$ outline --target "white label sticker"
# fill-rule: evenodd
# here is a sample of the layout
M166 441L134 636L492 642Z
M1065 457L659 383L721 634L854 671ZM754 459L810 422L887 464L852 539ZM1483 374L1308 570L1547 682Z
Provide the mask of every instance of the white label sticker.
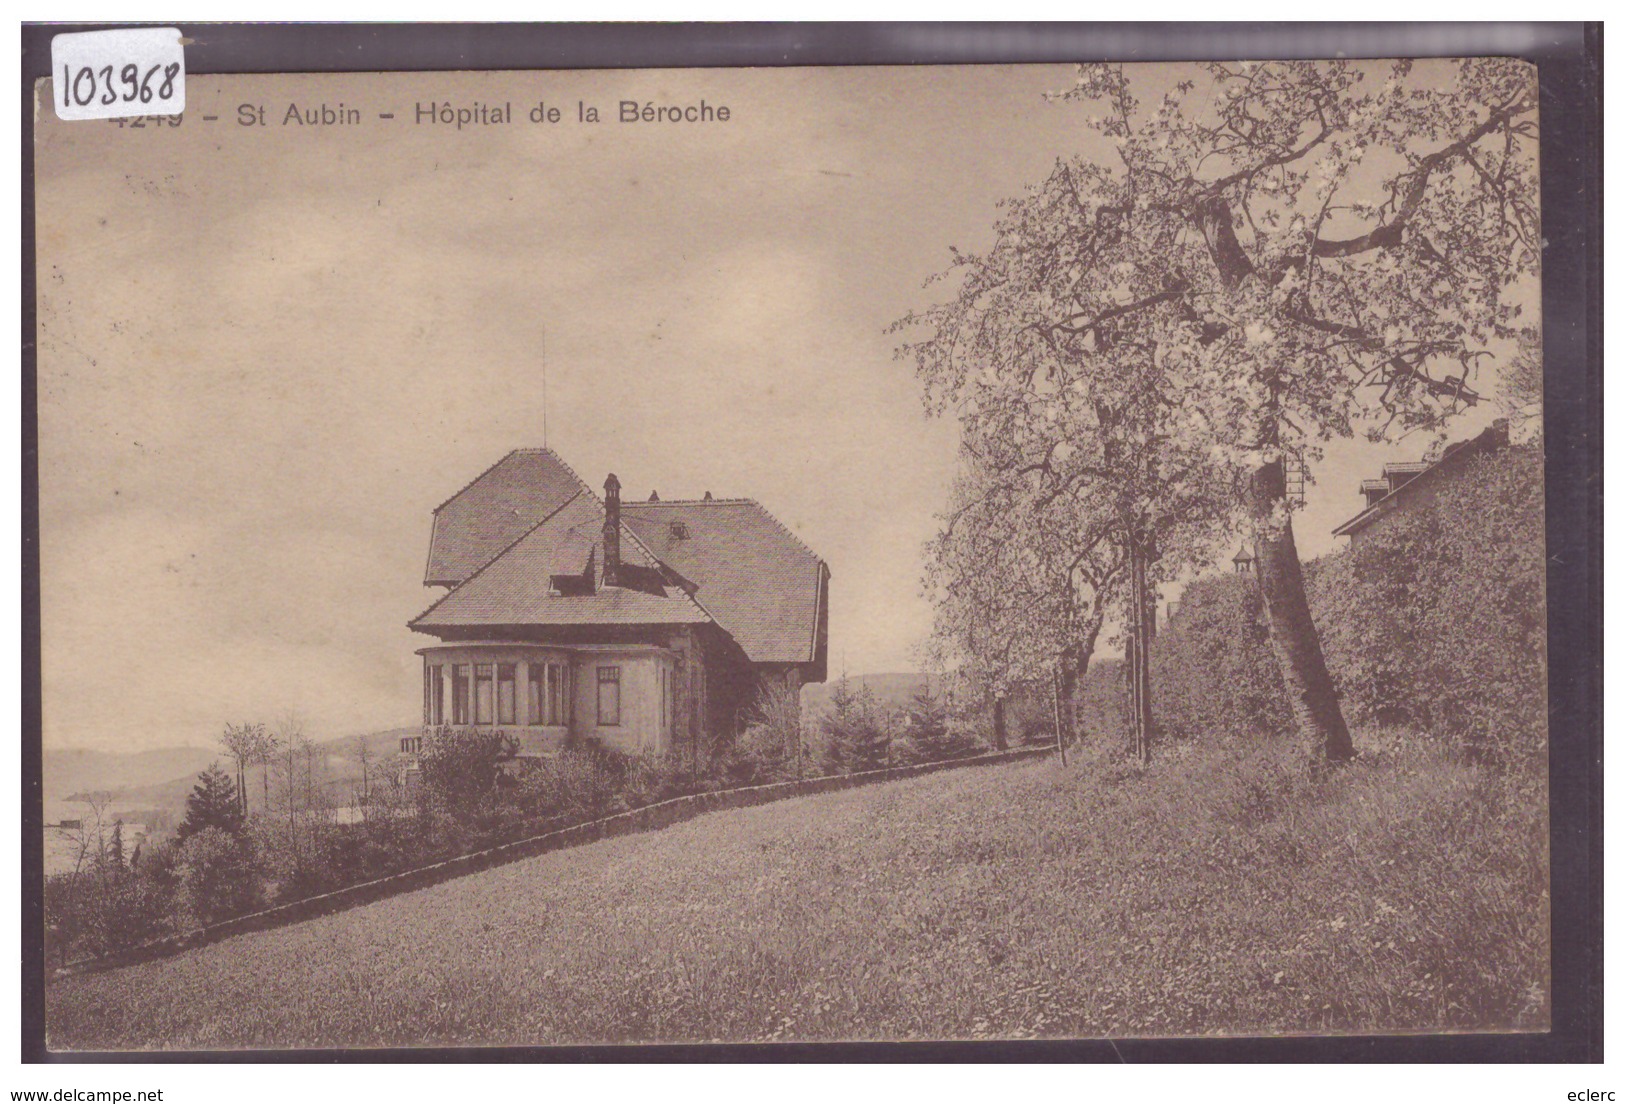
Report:
M67 121L155 115L179 115L185 104L184 48L177 28L143 28L61 34L52 39L51 97L58 117Z

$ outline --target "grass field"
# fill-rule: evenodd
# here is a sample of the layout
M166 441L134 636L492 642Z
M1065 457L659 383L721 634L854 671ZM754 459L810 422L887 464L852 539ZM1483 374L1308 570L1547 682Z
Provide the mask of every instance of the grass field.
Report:
M1549 911L1543 789L1512 784L1427 751L1391 749L1312 782L1283 748L1233 745L1173 750L1143 773L1096 756L1063 769L1048 760L961 770L702 817L667 830L558 852L303 924L231 939L164 961L53 982L47 997L47 1036L52 1049L508 1044L628 1041L903 1039L1518 1028L1548 1027Z

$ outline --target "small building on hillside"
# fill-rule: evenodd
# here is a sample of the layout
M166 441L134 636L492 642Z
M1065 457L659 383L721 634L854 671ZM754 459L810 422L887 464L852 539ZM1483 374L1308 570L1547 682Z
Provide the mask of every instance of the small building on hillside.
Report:
M1462 475L1470 457L1481 455L1506 447L1509 443L1508 421L1502 419L1471 439L1446 445L1437 455L1414 462L1384 464L1380 478L1363 480L1360 490L1366 504L1360 512L1333 530L1334 535L1349 537L1351 545L1356 545L1390 516L1426 505L1435 498L1440 488Z
M718 735L738 732L764 689L776 688L798 702L800 686L827 679L829 570L823 561L758 503L748 499L717 499L622 502L618 478L610 473L601 499L550 450L514 450L435 509L424 585L446 587L448 592L408 625L438 641L423 649L423 732L442 728L500 729L519 740L520 755L548 755L573 738L588 738L630 754L682 753ZM421 740L407 737L402 751L416 753Z

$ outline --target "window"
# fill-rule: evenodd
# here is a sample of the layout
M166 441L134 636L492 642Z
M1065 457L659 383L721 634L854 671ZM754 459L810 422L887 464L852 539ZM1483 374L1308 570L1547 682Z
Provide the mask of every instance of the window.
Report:
M560 662L533 662L528 665L527 682L527 723L533 725L563 726L569 724L568 664Z
M437 726L444 723L444 696L443 667L439 665L426 665L425 670L425 680L424 721L426 725Z
M453 667L453 698L452 725L466 725L470 723L470 683L472 670L469 665L461 664Z
M497 668L497 723L511 725L516 723L516 667L512 664L499 664Z
M474 683L474 724L492 724L493 714L493 664L479 664L475 666Z
M621 669L617 666L599 666L597 670L597 725L602 726L620 726L620 679Z
M544 692L546 665L538 662L532 662L527 665L527 685L526 724L535 726L544 723Z
M550 579L550 589L553 594L564 597L579 596L591 596L593 592L593 580L590 576L572 575L553 575Z
M568 707L569 697L567 688L568 668L565 664L548 664L549 706L549 724L564 725L568 724Z
M402 737L400 741L401 751L404 754L416 755L421 753L422 737Z

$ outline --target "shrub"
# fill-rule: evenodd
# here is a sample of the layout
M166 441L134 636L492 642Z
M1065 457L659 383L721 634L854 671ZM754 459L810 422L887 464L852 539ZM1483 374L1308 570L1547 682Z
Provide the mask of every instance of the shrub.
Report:
M504 764L516 757L518 741L499 730L460 730L444 727L425 740L420 756L420 781L426 805L430 810L463 822L489 821L494 811L494 796L504 777Z
M799 693L780 683L773 683L760 688L747 716L746 727L722 759L723 770L729 781L744 785L753 785L793 779L805 770L806 748L800 718Z
M1087 671L1078 681L1075 696L1076 735L1083 742L1096 737L1112 740L1126 739L1129 722L1129 704L1124 665L1121 660L1094 658Z
M624 805L629 808L635 808L665 800L694 790L689 773L679 755L670 754L662 756L626 756L618 788Z
M172 890L157 877L135 870L115 880L101 914L100 938L96 953L109 953L140 945L159 937L167 931L173 908Z
M514 775L517 786L516 801L528 817L545 819L560 818L589 819L622 811L628 807L626 788L634 767L633 758L588 740L576 740L569 743L556 755L548 759L524 761Z
M173 844L152 847L135 863L110 844L104 853L91 853L82 867L72 872L48 876L45 883L46 950L48 958L61 964L78 958L104 955L151 940L167 931L174 908L174 878L169 857L175 849ZM114 839L122 843L122 830L115 826Z
M1028 680L1017 684L1006 699L1006 711L1008 728L1019 744L1053 743L1055 739L1055 705L1049 680Z
M208 924L253 910L259 903L259 877L251 844L219 828L209 827L194 833L180 844L176 862L179 875L181 902L185 922L192 925Z
M889 719L869 688L861 685L855 693L844 675L837 683L821 725L825 738L825 764L832 773L855 773L882 768L888 765L890 757Z
M906 742L906 756L916 763L960 758L974 754L980 747L970 726L954 723L945 696L932 693L927 685L914 695L907 710L908 730Z

